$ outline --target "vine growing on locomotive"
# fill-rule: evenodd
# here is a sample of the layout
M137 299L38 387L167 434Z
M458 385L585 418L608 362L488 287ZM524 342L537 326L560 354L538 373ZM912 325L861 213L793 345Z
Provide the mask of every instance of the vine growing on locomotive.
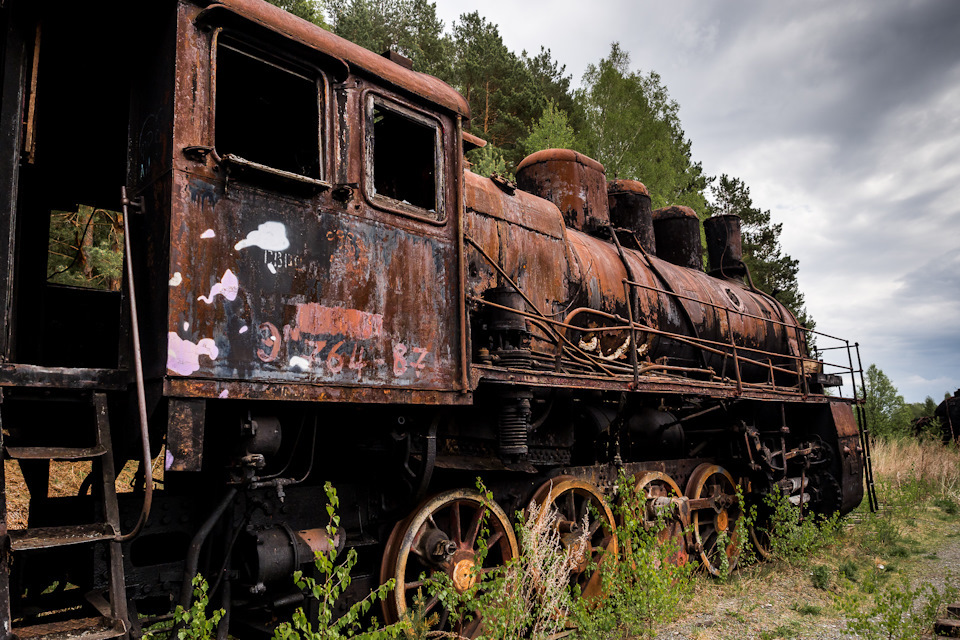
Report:
M608 180L601 164L571 150L533 153L518 166L517 184L471 174L463 151L485 143L462 130L471 113L464 98L440 80L412 71L402 56L371 53L258 0L190 0L85 4L0 2L4 38L0 151L3 328L0 338L0 410L5 458L18 462L30 493L26 528L4 528L0 584L5 630L22 635L139 633L139 614L162 615L189 596L192 576L203 573L234 634L270 628L276 614L301 601L291 575L309 569L315 551L350 546L359 558L349 598L396 578L384 612L388 622L404 615L422 572L445 571L460 591L474 584L479 556L492 567L518 555L511 515L531 503L556 506L564 533L575 537L586 513L594 553L614 549L611 492L620 473L633 476L650 505L671 505L679 548L716 572L737 523L737 486L753 504L775 489L815 513L848 512L861 502L868 441L855 420L857 353L841 340L839 363L825 363L807 350L807 332L781 303L753 287L740 257L739 220L725 215L704 222L710 265L703 270L700 220L684 206L652 211L646 187L633 180ZM46 258L51 213L80 205L123 212L126 272L122 292L85 289L48 282ZM54 497L48 486L52 460L93 460L80 496ZM327 534L326 481L339 489L342 523L335 539ZM126 461L140 461L132 492L114 492L115 473ZM585 563L570 575L588 598L600 585ZM163 486L154 488L149 458L163 449ZM489 552L477 555L482 521L487 522ZM493 493L492 500L472 489L479 474ZM826 393L849 383L853 399Z

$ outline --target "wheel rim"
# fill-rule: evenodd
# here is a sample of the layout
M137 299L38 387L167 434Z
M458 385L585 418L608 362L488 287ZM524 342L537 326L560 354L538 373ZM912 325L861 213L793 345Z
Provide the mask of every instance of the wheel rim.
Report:
M736 487L732 477L725 469L717 465L703 464L695 469L687 483L686 496L692 500L706 498L713 499L714 505L692 510L691 523L699 557L705 569L714 575L718 575L723 565L723 555L726 555L728 569L733 569L738 561L737 527L741 513ZM720 544L725 533L726 545Z
M683 494L675 481L666 473L655 471L641 472L635 476L634 493L635 499L644 499L644 527L648 530L655 528L662 517L662 525L656 535L658 541L661 545L672 544L675 551L664 560L679 566L685 566L689 559L684 536L684 525L675 506L657 506L664 499L673 500L682 498Z
M383 602L383 614L388 623L398 622L412 606L417 593L424 585L421 574L430 576L438 572L446 573L457 591L462 593L474 586L479 574L488 573L504 565L518 555L518 546L508 517L496 503L471 490L452 490L434 496L425 501L407 518L395 526L388 539L381 567L381 584L392 578L396 580L396 586ZM437 630L451 630L471 639L480 633L483 624L477 617L459 627L437 598L424 594L423 616L437 615ZM480 540L484 512L488 514L486 526L490 537ZM486 544L487 551L481 566L479 555L481 544Z
M603 562L616 562L618 550L615 521L612 513L599 489L592 484L570 476L561 476L545 483L536 491L531 501L531 508L535 505L538 512L538 519L544 517L551 507L556 508L559 514L558 526L561 530L561 544L569 551L574 544L579 544L583 518L587 516L587 530L586 547L575 551L581 553L581 560L570 573L570 586L580 586L581 597L590 600L595 600L603 595L599 568Z

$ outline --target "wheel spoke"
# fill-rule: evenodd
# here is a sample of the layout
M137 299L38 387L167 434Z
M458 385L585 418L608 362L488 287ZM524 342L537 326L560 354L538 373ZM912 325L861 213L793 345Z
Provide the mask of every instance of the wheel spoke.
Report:
M404 585L405 590L410 590L419 588L425 585L426 580L415 580L417 581L407 582Z
M482 505L478 505L470 522L466 539L464 541L468 547L472 549L478 536L483 514L485 509Z
M495 531L490 537L487 541L486 546L487 550L490 550L495 544L499 542L504 535L504 531Z
M424 616L432 610L439 602L439 596L433 596L425 605L423 611Z
M443 630L448 622L449 617L449 613L446 608L443 608L438 620L437 626L437 630Z
M452 540L459 546L462 541L461 534L460 503L455 502L451 505L450 528L451 528Z

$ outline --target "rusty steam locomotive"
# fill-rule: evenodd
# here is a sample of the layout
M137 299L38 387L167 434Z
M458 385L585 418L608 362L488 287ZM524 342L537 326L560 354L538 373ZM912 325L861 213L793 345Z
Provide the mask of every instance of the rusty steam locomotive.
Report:
M833 366L808 352L807 332L781 303L753 287L740 257L739 220L729 216L705 221L710 270L704 271L699 218L683 206L651 211L650 195L639 181L607 181L601 164L573 151L547 149L523 160L515 184L470 173L463 151L485 143L462 130L471 113L464 97L437 79L413 71L401 56L373 54L259 0L180 0L82 3L3 0L0 132L0 311L0 412L5 478L20 471L29 491L29 520L15 529L3 500L0 612L6 635L111 638L140 631L138 614L161 616L190 594L189 579L198 572L210 579L213 602L228 611L230 634L268 629L275 613L302 602L290 576L331 544L358 550L354 594L396 578L386 618L403 615L421 571L447 571L460 589L473 580L480 514L489 513L489 563L502 563L519 553L509 515L533 501L553 503L571 528L589 511L595 550L611 547L609 493L620 473L635 477L644 495L677 507L680 550L715 571L738 518L737 486L753 501L776 488L817 513L847 512L861 502L867 442L856 420L857 349L841 340ZM125 274L121 291L66 287L47 280L50 214L80 204L123 212ZM52 463L92 460L79 495L58 496L49 483ZM325 481L339 488L343 535L326 535ZM116 491L116 474L126 462L139 463L130 491ZM595 574L571 575L588 594L598 586ZM163 483L155 482L150 459L163 451ZM495 495L492 502L472 489L479 474ZM853 399L824 390L850 384Z

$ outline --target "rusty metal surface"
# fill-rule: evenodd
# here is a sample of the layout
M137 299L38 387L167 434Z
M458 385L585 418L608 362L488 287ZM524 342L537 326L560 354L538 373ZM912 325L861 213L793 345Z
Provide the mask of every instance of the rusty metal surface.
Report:
M206 400L190 400L174 398L169 401L166 440L166 457L164 468L168 471L200 471L202 467L204 438L206 418Z
M608 182L607 187L609 212L611 224L615 227L629 229L648 255L656 256L656 240L653 223L651 198L646 188L642 183L632 180L617 180Z
M204 11L228 11L317 51L325 56L333 56L350 65L350 72L368 76L399 89L431 101L457 114L469 119L470 111L468 101L451 87L437 78L410 70L383 57L265 2L257 0L215 0L210 2ZM208 13L206 19L217 20Z
M11 548L16 551L72 545L112 539L117 535L113 527L108 523L96 523L85 525L8 530L11 542Z
M198 379L194 378L168 378L163 385L164 395L182 398L209 398L259 400L279 400L391 404L418 404L429 405L470 404L473 397L471 393L464 393L460 391L438 391L387 387L341 386L293 383L287 384Z
M673 264L691 269L698 270L702 269L702 253L700 224L699 219L694 211L688 207L682 206L671 206L652 211L654 231L656 235L657 255L662 259Z
M103 640L120 636L126 634L126 628L124 622L104 617L92 617L90 618L81 618L47 623L25 627L14 627L12 631L18 637L24 640L35 638L41 638L45 640Z
M131 378L128 372L110 369L70 368L47 367L23 364L0 364L0 386L37 387L116 390L125 389Z
M593 233L608 226L609 218L604 167L600 163L575 151L564 149L547 149L527 156L517 167L516 175L519 188L553 202L559 208L568 227Z
M183 3L178 30L177 69L196 82L180 83L174 99L178 116L173 142L169 259L166 273L153 273L153 287L168 294L152 307L166 310L166 367L168 377L254 382L256 386L232 388L242 397L318 398L327 395L306 386L378 387L377 396L389 389L448 391L461 388L462 369L458 262L459 124L441 111L433 114L443 145L438 193L447 216L441 221L421 219L384 207L363 188L369 151L362 126L369 93L359 78L328 88L323 108L322 174L335 188L311 194L279 191L253 178L225 176L211 157L181 154L178 149L212 147L215 142L210 114L212 34L193 25L197 8ZM374 70L395 66L377 55L353 52L354 46L265 4L234 0L223 4L296 38L311 39L314 45L338 56L346 50ZM427 113L431 105L415 105L383 89L376 94L411 111ZM190 397L208 387L187 384L183 391ZM421 76L396 68L395 81ZM425 94L443 103L443 92ZM223 387L217 397L228 397L232 390ZM272 389L268 383L284 383L288 387ZM335 397L364 395L350 392Z
M707 248L709 268L711 275L731 277L741 277L746 273L742 261L741 221L738 215L721 215L707 218L703 221L703 225Z

